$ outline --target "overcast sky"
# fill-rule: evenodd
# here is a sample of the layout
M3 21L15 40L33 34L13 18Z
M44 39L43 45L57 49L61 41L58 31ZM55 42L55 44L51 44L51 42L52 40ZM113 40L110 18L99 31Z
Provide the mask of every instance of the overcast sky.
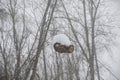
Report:
M116 42L115 41L116 45L116 46L113 47L112 50L113 53L111 57L107 57L110 55L104 55L103 54L105 63L110 65L111 69L110 69L113 73L114 74L120 79L120 34L120 30L116 29L118 30L115 30L115 32L118 36L119 35L115 40ZM110 12L112 13L115 18L115 25L118 27L120 27L119 24L120 26L120 0L107 0L109 1L108 4L111 10ZM112 75L109 75L108 74L107 79L112 80L117 80L114 78L110 76Z

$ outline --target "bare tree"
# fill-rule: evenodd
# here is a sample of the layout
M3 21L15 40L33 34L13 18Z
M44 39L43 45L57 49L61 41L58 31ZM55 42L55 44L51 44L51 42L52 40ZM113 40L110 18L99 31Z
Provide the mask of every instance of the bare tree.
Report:
M109 25L105 25L103 21L101 25L101 17L99 11L102 5L102 0L69 0L71 1L65 0L36 0L32 1L26 0L11 0L3 1L1 0L2 3L5 4L3 9L1 7L0 12L0 21L1 19L0 26L0 66L3 66L0 69L3 69L1 75L3 75L0 79L11 80L66 80L103 80L101 70L102 70L101 66L108 71L114 76L116 80L119 80L106 66L102 64L98 57L99 57L100 49L104 51L103 47L104 48L107 48L105 43L101 44L103 40L99 41L100 37L101 39L104 35L104 39L109 38L108 34L113 34L109 32L109 28L106 32L105 28ZM75 48L74 52L70 54L65 53L61 54L60 54L54 50L52 42L52 38L59 33L63 33L67 35L71 41Z
M33 68L32 76L31 76L30 80L34 80L37 66L38 62L39 56L43 47L44 43L46 40L47 35L51 21L55 7L57 3L57 0L53 0L53 2L52 6L53 6L51 11L50 9L50 12L49 12L49 10L51 6L52 1L52 0L49 0L44 14L42 22L40 28L41 26L40 32L39 43L38 44L37 51L35 56L35 60ZM50 13L50 14L49 18L48 16L47 18L48 13ZM48 22L45 21L49 20L48 21Z

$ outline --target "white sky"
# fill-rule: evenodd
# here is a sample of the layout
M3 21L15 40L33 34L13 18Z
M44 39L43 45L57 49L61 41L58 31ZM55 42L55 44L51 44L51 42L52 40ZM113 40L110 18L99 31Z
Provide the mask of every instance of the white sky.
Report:
M118 36L115 40L115 45L117 45L111 48L113 53L112 54L110 58L108 54L103 55L104 57L104 62L109 65L110 65L110 69L120 80L120 30L116 29L118 30L114 30L115 32ZM115 18L115 23L114 24L118 26L116 27L120 27L119 24L120 26L120 0L106 0L109 1L108 4L110 8L111 13L112 13ZM111 76L112 75L107 75L107 79L110 80L117 80Z

